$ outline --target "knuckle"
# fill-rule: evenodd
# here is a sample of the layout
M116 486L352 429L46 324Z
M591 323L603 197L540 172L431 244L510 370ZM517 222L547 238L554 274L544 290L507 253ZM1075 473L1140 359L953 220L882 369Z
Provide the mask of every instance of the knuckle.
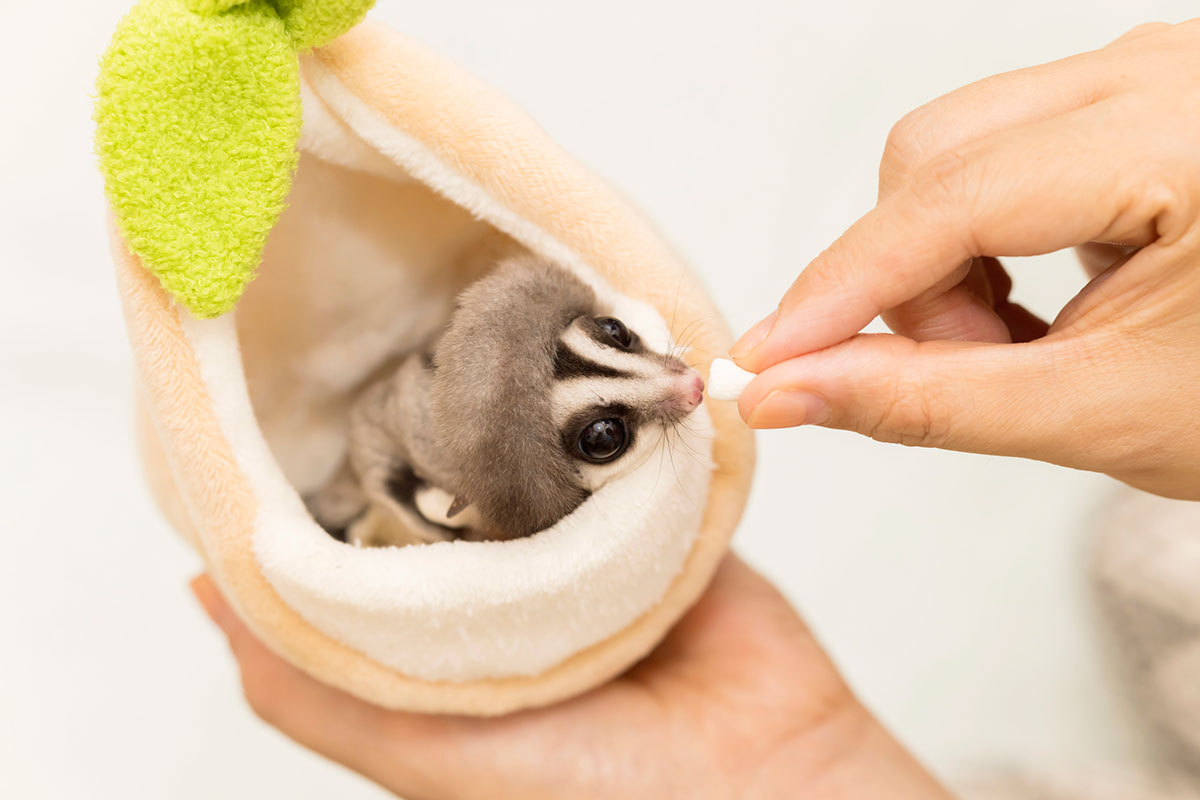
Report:
M1130 32L1141 35L1160 32L1171 28L1172 24L1162 21L1152 21L1137 25Z
M919 170L910 183L911 196L916 205L937 216L962 239L962 248L971 257L983 255L978 228L979 216L987 180L985 173L985 160L976 153L963 148L954 148L938 155Z
M1128 41L1165 30L1172 26L1165 22L1148 22L1137 25L1129 30L1120 37L1116 42L1121 42Z
M1189 176L1193 170L1178 163L1166 163L1147 161L1127 169L1116 177L1119 195L1128 198L1105 232L1105 237L1117 241L1138 240L1141 228L1162 246L1172 244L1190 228L1200 201L1200 194L1190 183Z
M928 127L925 121L926 113L923 107L908 113L894 124L888 133L880 166L881 174L885 173L895 178L903 178L912 172L924 159L924 155L927 151Z
M1189 189L1176 170L1167 165L1153 165L1147 169L1137 189L1137 194L1145 209L1145 214L1151 219L1162 222L1163 218L1189 205ZM1165 231L1159 230L1160 235Z
M1094 389L1080 405L1090 433L1079 457L1088 467L1114 474L1144 469L1160 463L1162 454L1169 451L1178 438L1174 431L1158 430L1146 423L1146 417L1119 413L1120 405L1129 400L1128 375L1139 373L1144 367L1133 366L1157 363L1156 352L1162 343L1126 323L1116 326L1116 330L1083 337L1069 351L1070 364L1059 367L1065 375L1063 382L1086 374Z
M940 154L929 161L914 175L912 189L918 199L936 206L943 206L949 203L958 205L971 196L970 186L973 182L972 160L962 148L953 148Z
M1171 24L1163 22L1157 23L1160 27L1157 30L1162 31L1168 29L1172 29L1178 32L1181 37L1189 38L1200 34L1200 17L1196 17L1179 23Z
M870 435L874 439L909 446L936 447L943 438L937 433L936 418L929 394L920 386L901 380L892 396L891 401L882 408L876 424Z
M943 446L949 438L949 420L945 409L935 393L917 376L896 370L877 388L875 394L880 400L864 422L863 433L876 441L912 446L933 447Z

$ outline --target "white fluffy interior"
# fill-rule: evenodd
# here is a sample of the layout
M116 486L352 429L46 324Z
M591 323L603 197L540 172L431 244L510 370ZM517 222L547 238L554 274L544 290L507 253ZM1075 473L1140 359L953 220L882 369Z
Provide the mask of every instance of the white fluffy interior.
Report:
M218 417L239 464L260 502L252 548L266 578L292 608L328 635L403 673L422 679L455 681L537 674L625 628L659 600L682 567L700 524L711 473L711 425L703 405L667 463L656 456L598 491L574 513L536 536L505 542L455 542L387 549L356 549L333 540L311 520L285 472L286 430L266 437L258 425L244 373L233 314L211 321L184 315L184 328L195 350ZM648 341L660 348L669 344L667 325L649 305L615 294L576 254L445 166L420 143L387 124L314 61L305 62L305 126L301 149L326 161L394 180L417 179L525 246L575 271ZM295 479L306 470L294 466L286 470Z

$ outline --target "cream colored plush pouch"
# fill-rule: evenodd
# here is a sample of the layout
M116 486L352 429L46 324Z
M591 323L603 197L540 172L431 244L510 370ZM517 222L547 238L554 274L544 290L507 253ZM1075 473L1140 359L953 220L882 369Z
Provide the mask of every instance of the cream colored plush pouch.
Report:
M454 298L503 248L524 247L575 271L663 345L689 330L687 360L701 370L729 345L728 332L699 284L639 213L565 154L504 97L420 45L383 27L364 22L332 42L298 57L303 115L298 164L284 211L270 231L258 274L232 312L201 317L173 298L114 221L112 248L141 390L141 442L150 483L165 514L192 542L238 614L272 649L316 678L383 706L421 711L489 715L552 702L586 690L614 676L648 653L708 584L742 511L752 472L753 442L730 404L704 403L687 455L664 469L655 461L607 485L559 524L532 537L506 542L449 542L400 548L358 549L333 540L309 518L298 494L320 484L344 449L344 418L349 399L375 369L423 340L446 321Z

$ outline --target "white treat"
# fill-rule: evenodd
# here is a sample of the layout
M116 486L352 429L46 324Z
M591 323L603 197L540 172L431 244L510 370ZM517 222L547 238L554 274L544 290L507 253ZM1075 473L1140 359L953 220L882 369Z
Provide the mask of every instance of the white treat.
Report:
M720 400L737 400L741 393L750 382L757 377L755 373L744 370L728 359L714 359L710 367L708 390L708 394L711 399Z

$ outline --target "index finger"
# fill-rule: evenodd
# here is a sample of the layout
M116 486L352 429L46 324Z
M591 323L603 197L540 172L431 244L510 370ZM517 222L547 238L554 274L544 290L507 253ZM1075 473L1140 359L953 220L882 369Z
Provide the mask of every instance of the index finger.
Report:
M836 344L860 332L874 317L911 299L938 283L965 261L978 256L1024 256L1042 254L1093 240L1144 240L1160 209L1162 193L1146 182L1127 180L1157 160L1154 153L1129 152L1125 109L1117 100L1107 100L1064 116L996 134L949 151L926 165L904 186L855 223L804 270L785 295L769 329L738 343L732 354L741 366L756 373L784 360Z

